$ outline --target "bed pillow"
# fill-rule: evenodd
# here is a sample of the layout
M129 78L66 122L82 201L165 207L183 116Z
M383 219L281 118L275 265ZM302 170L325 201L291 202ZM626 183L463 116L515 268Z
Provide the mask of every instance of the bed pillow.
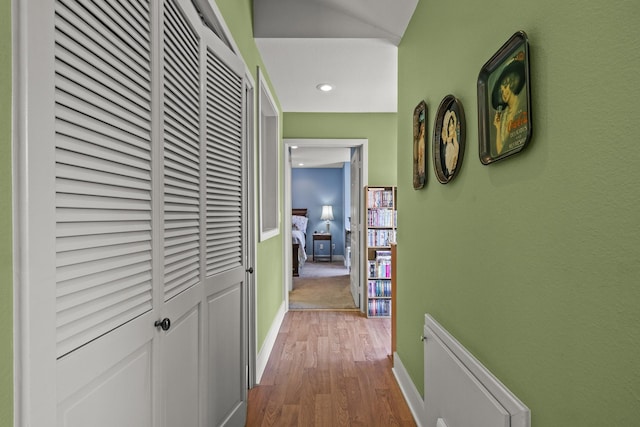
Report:
M292 217L292 227L301 231L302 231L306 234L308 219L307 217L294 215Z

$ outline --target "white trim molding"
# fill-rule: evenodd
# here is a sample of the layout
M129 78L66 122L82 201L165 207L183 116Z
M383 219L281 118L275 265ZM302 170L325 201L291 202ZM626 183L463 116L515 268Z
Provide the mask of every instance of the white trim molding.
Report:
M259 384L274 346L285 315L288 311L285 302L283 302L280 307L269 330L262 346L257 356L256 373L256 384Z
M423 422L424 418L424 400L415 386L396 351L393 355L394 364L392 371L400 387L402 393L412 413L414 420L418 427L422 427L426 426Z

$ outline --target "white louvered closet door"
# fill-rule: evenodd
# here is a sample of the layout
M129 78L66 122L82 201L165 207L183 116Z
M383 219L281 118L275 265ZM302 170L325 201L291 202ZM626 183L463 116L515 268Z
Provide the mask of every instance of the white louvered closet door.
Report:
M162 19L163 24L162 69L162 153L163 231L162 236L163 255L161 283L162 318L171 320L171 327L161 338L160 355L162 362L157 378L165 385L159 404L163 408L164 426L198 426L204 419L206 406L203 378L206 374L204 359L204 304L202 259L204 255L204 245L202 237L203 206L202 185L205 164L202 158L201 116L202 82L201 72L202 50L200 19L189 0L167 0L163 2Z
M24 425L84 427L245 425L247 385L247 341L244 240L246 207L243 142L243 63L204 26L191 0L58 0L49 4L25 0L27 39L25 108L24 177L27 184L25 232L25 292L27 371L22 412Z
M67 426L152 425L151 401L153 397L151 376L153 359L153 253L152 122L152 16L148 0L124 0L120 2L58 0L55 5L55 95L56 304L57 407L57 424Z
M243 181L245 174L243 162L243 64L215 38L208 34L203 68L205 101L206 178L205 182L206 204L206 266L205 295L207 303L207 385L209 390L208 407L208 418L213 426L244 426L246 415L246 402L248 383L247 372L247 320L246 305L247 293L244 262L246 249L243 244L246 225L245 216L246 196Z

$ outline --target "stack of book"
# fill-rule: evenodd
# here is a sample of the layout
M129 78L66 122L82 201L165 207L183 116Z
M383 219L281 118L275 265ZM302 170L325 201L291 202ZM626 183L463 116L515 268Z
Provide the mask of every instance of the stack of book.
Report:
M367 213L367 222L369 227L396 227L397 218L397 211L386 209L370 209Z
M368 200L367 207L372 208L393 207L394 203L393 196L393 191L391 190L373 188L369 188L368 195Z
M391 316L391 299L370 299L368 302L368 314L371 318L376 316L381 317Z
M391 256L390 251L376 251L376 256L375 260L368 260L368 278L391 278Z
M390 244L396 241L396 231L394 230L380 229L382 230L374 229L368 229L367 232L368 246L373 247L390 246Z

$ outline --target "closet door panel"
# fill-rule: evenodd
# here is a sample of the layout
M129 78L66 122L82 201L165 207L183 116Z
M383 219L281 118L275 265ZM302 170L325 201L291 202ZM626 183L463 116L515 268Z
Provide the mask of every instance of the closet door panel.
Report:
M58 1L55 7L55 89L56 257L56 314L57 356L61 357L152 310L152 271L151 134L151 55L149 6L145 0L130 0L142 12L135 23L125 22L108 2ZM121 34L137 33L141 40L133 44ZM112 90L111 82L118 82L117 91Z
M164 196L164 300L167 301L194 285L200 282L200 217L201 206L200 175L200 37L192 25L193 19L186 14L191 9L189 3L182 7L180 2L169 0L164 3L163 17L164 63L163 108Z
M206 197L206 214L205 293L207 298L208 386L209 393L208 418L213 426L230 426L243 425L246 417L247 373L247 288L245 278L245 248L242 243L246 232L246 225L244 216L246 200L244 177L242 120L243 92L242 67L218 40L206 38L207 46L204 67L205 107L206 173L205 181Z

